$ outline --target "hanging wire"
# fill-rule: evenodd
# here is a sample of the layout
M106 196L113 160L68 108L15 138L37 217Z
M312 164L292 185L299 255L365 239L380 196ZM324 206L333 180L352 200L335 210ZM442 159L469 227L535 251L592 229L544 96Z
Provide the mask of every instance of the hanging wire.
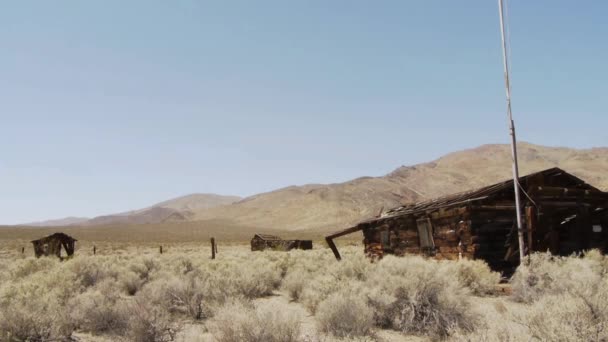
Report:
M520 189L532 204L537 208L538 208L538 205L536 203L528 194L523 188L519 182L519 180L517 183Z

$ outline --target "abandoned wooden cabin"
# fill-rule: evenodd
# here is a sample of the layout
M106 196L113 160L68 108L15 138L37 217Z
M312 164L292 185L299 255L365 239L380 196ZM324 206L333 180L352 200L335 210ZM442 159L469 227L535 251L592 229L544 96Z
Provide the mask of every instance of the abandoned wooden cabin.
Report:
M475 190L394 208L373 219L362 222L355 226L326 237L327 242L337 259L341 257L332 239L359 231L363 231L365 252L370 257L381 257L385 254L403 255L407 253L428 255L440 259L451 259L468 258L485 260L493 270L511 272L519 263L513 179ZM595 248L605 253L608 249L608 193L601 191L578 178L558 168L553 168L520 177L521 196L523 227L525 239L526 254L532 251L548 251L557 255L566 255Z
M62 246L65 253L65 257L70 257L74 254L75 248L75 243L77 240L66 234L62 233L56 233L40 239L31 241L33 245L34 249L35 255L38 258L42 256L49 256L54 255L63 260L64 256L62 254Z
M312 249L312 240L284 240L277 236L266 234L255 234L251 241L251 251L259 251L267 249L274 250L286 251L294 249L308 250Z

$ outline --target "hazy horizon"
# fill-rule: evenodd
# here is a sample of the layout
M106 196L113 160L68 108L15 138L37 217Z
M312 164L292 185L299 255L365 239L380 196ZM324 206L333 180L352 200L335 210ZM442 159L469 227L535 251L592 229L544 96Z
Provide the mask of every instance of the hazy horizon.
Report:
M455 2L427 1L418 3L353 1L290 3L277 1L217 3L182 2L176 3L129 2L79 3L61 1L32 5L21 3L5 4L0 16L5 29L1 30L0 80L0 224L13 224L74 216L91 217L135 209L191 193L213 193L243 197L296 184L341 182L362 176L380 176L401 165L411 165L436 159L444 154L489 143L508 143L497 5L490 1ZM604 18L608 5L598 0L584 3L510 1L513 93L513 108L519 140L541 145L586 148L608 146L605 107L608 49L602 42L608 31Z

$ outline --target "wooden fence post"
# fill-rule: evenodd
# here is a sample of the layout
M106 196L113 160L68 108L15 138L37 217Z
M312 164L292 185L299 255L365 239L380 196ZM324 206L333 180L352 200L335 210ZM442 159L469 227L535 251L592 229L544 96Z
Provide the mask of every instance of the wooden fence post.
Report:
M216 251L216 245L215 240L212 236L211 241L211 258L214 259L215 259Z
M93 255L96 255L96 247L94 244L93 249Z
M21 252L22 252L22 256L25 252L25 247L22 247Z
M160 253L162 256L163 252L163 249L162 244L159 248Z

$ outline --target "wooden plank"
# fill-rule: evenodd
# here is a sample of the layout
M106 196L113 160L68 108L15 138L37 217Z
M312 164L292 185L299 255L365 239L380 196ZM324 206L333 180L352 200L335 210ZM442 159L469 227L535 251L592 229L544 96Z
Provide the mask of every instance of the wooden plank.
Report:
M332 238L328 236L325 239L328 245L334 254L334 255L338 261L341 260L341 257L339 252Z
M210 240L211 244L211 259L215 259L216 253L216 243L214 238L212 236Z
M471 207L475 210L490 211L515 211L516 206L512 205L476 205Z
M576 197L595 196L604 197L608 196L608 194L602 192L598 190L588 189L569 188L563 187L538 186L531 191L536 195L537 194L540 196L546 196L569 197Z
M341 260L341 257L339 252L333 240L333 239L346 235L359 231L364 230L363 225L359 225L352 227L332 234L325 237L325 239L328 245L331 249L335 256L337 260Z
M346 235L365 229L360 225L353 227L334 233L326 237L326 239L332 239Z
M589 244L591 229L591 222L588 208L581 205L578 209L576 220L577 228L579 237L578 242L579 240L579 250L584 250L588 248Z
M527 245L528 249L528 253L530 253L535 250L534 249L533 242L533 237L534 231L536 227L536 211L534 207L530 206L526 206L525 208L525 212L526 222L528 234L528 241Z
M419 234L420 244L421 249L427 251L431 254L434 253L435 247L435 243L433 237L433 228L431 222L429 218L422 218L417 220L418 234Z

